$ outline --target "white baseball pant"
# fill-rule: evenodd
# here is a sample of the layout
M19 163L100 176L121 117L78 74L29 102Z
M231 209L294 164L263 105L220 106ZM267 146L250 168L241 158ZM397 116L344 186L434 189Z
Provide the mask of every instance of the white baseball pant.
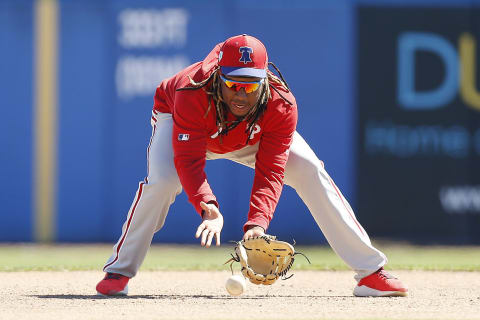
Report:
M356 218L352 209L324 168L323 164L301 136L295 131L285 171L285 184L293 187L306 205L332 248L356 273L354 278L358 280L376 271L388 262L386 256L372 245L367 234ZM173 122L171 114L154 113L152 117L152 135L147 153L148 177L141 182L122 229L122 235L113 248L113 253L104 267L105 272L119 273L128 277L134 277L143 261L150 246L154 233L162 229L170 206L182 189L173 161L173 151L171 140ZM258 144L225 154L215 154L207 151L207 160L228 159L253 168L255 164L255 156L258 148Z

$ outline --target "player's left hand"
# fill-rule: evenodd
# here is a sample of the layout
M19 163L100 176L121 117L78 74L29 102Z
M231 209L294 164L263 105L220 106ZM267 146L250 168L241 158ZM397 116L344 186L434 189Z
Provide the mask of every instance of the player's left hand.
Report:
M243 240L249 239L250 238L257 237L265 235L265 231L262 227L258 226L255 226L246 231L243 237Z
M214 236L216 239L216 245L220 247L220 234L223 227L224 220L222 215L216 205L210 203L208 204L202 201L200 205L204 211L203 218L203 222L199 226L196 233L195 237L198 238L201 236L201 245L203 246L210 247Z

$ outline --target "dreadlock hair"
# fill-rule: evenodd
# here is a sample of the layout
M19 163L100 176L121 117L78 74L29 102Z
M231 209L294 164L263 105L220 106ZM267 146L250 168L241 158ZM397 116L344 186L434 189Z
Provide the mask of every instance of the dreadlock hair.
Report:
M199 82L195 82L190 76L188 76L191 86L187 87L179 88L175 91L192 90L203 88L209 97L209 104L204 116L205 119L213 104L216 109L216 124L219 129L220 141L222 141L222 136L226 134L240 124L244 120L248 122L246 130L247 138L246 143L248 143L253 132L257 121L264 112L267 106L268 99L271 99L271 88L277 92L281 98L291 105L293 104L276 88L276 84L287 92L291 91L279 69L271 62L270 63L280 76L278 77L267 68L267 76L264 80L264 84L259 99L254 107L251 108L247 114L232 121L227 121L226 118L228 108L222 97L220 81L219 76L221 67L217 66L209 77ZM211 81L211 86L207 86Z

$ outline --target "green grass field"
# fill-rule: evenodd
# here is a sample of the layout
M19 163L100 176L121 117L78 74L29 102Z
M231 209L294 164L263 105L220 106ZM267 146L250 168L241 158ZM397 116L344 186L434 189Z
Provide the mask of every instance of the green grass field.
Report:
M100 270L111 253L112 245L46 245L24 244L1 244L0 249L0 271L51 271L74 270ZM388 244L376 244L376 247L383 251L389 259L387 269L394 270L427 270L450 271L480 271L480 247L428 246L419 246ZM203 248L198 245L153 245L150 250L141 270L227 270L229 266L222 264L229 259L234 247L230 244L225 244L220 247ZM349 270L348 266L333 252L329 246L297 246L296 250L307 255L311 262L311 265L301 256L297 256L293 270Z

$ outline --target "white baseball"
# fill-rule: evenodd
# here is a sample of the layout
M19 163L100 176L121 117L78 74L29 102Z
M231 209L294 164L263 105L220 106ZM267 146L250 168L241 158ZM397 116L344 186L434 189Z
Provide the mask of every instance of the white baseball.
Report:
M241 295L246 289L246 282L243 276L239 275L231 275L227 280L225 284L226 289L230 295L235 296Z

